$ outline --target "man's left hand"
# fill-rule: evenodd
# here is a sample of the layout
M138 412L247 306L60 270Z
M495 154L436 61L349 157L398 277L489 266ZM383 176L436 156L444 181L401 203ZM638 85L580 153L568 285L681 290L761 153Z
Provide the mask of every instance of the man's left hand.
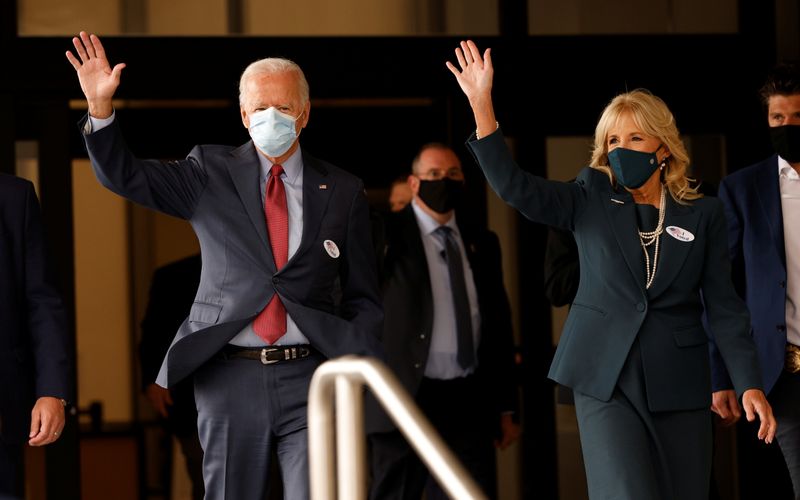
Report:
M65 423L65 410L61 400L54 397L40 397L36 402L31 414L32 418L29 439L30 446L41 446L49 444L57 440L62 433Z

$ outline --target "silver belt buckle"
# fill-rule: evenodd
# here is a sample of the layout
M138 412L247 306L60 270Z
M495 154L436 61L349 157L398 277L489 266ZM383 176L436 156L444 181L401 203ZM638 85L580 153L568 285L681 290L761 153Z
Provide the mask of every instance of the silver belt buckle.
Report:
M267 359L267 355L268 353L277 351L280 349L272 348L263 348L261 351L260 356L260 360L264 365L273 364L279 361L280 360L269 360Z

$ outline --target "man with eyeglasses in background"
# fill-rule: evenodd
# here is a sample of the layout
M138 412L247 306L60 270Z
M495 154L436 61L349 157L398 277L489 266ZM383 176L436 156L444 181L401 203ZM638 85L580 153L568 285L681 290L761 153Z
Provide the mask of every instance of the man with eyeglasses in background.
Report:
M496 498L495 447L505 448L519 436L519 427L513 419L518 404L513 372L514 355L510 311L502 277L501 255L497 235L485 229L470 227L467 219L455 219L464 189L464 176L459 158L452 149L440 143L430 143L422 147L414 160L408 182L413 195L412 200L403 210L389 215L386 222L385 255L381 271L385 316L383 342L389 366L451 449L490 498ZM429 475L425 466L385 414L370 402L367 406L367 423L371 454L372 482L370 499L420 499ZM434 487L428 489L427 498L446 498Z

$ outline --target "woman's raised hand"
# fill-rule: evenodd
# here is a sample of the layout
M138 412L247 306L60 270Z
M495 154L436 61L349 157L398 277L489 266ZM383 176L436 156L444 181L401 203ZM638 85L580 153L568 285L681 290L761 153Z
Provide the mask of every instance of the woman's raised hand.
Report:
M479 50L472 40L462 41L455 51L460 70L449 61L445 64L456 78L461 88L471 103L476 103L485 98L490 98L493 76L493 68L491 58L490 49L486 49L482 57Z

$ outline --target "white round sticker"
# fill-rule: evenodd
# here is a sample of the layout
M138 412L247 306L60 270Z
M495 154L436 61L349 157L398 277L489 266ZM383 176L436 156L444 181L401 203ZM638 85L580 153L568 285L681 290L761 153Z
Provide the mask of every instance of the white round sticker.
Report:
M675 226L668 226L666 229L667 233L674 238L680 241L686 242L690 242L694 240L695 236L690 232L682 228Z
M323 245L325 250L330 257L335 259L340 256L340 252L336 243L331 240L324 240Z

